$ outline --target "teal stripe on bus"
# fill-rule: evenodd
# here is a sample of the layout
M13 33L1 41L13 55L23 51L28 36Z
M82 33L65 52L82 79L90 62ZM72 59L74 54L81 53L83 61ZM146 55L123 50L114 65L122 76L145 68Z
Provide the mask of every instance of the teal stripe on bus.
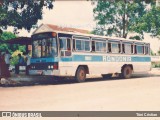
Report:
M61 57L59 60L58 57L54 58L33 58L31 59L31 63L37 63L42 62L44 63L47 62L45 63L50 62L59 62L57 61L64 62L72 62L70 61L75 62L151 62L151 58L148 56L110 56L102 55L104 56L100 55L74 55L70 57L69 56L67 57Z
M131 61L134 62L151 62L151 57L141 57L137 56L139 57L131 57Z
M56 58L31 58L31 63L43 63L54 62L58 62L58 60L59 62L58 57L54 57Z
M71 62L69 61L78 62L150 62L151 60L151 58L147 56L105 56L95 55L97 56L89 55L73 55L73 57L67 57L61 58L61 61L64 62Z

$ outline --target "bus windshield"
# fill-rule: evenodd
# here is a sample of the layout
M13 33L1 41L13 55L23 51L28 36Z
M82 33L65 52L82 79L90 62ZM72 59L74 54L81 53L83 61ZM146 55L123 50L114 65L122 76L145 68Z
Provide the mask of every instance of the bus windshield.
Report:
M32 43L33 48L32 46L33 52L32 57L35 58L41 58L52 57L57 56L57 45L56 38L44 38L40 40L33 40L33 45Z

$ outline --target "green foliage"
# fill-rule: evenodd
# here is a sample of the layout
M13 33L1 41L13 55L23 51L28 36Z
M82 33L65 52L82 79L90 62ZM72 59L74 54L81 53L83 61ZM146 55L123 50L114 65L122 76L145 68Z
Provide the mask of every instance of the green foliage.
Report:
M160 63L152 63L152 68L160 68Z
M160 57L160 50L157 52Z
M137 40L141 40L141 37L137 35L133 37L128 38L130 39Z
M160 26L159 28L160 20L160 11L158 11L159 9L155 7L155 1L153 0L107 0L108 1L102 0L103 1L99 0L101 1L97 1L97 4L93 11L94 13L95 20L97 23L97 25L94 31L92 32L95 34L110 35L108 36L116 35L117 37L121 37L126 38L129 32L135 32L139 34L138 36L133 37L134 40L135 38L140 40L143 39L143 32L149 31L150 32L155 33L160 32ZM145 8L150 5L151 5L151 10Z
M151 56L154 56L155 54L151 49Z
M18 54L21 54L22 56L22 52L18 50L17 49L14 53L13 51L12 58L10 61L11 65L15 65L18 64L18 58L19 60Z
M5 52L7 50L11 53L17 50L19 50L23 52L25 51L25 46L15 45L11 45L13 44L9 45L11 44L0 43L0 51ZM0 39L6 41L10 39L18 37L16 35L10 32L3 32L1 36L0 34Z
M4 40L8 40L14 38L16 38L16 35L10 32L3 32L1 36L0 35L0 39Z
M3 0L3 2L0 2L0 29L4 29L8 27L6 26L11 26L15 27L15 31L16 33L16 29L21 29L23 28L28 30L29 31L32 27L32 26L37 24L38 20L42 19L43 10L43 6L44 7L51 9L53 8L53 0Z
M140 18L139 17L139 21L136 21L136 23L133 27L132 25L132 29L136 29L140 31L144 31L150 33L152 33L152 36L160 36L160 8L155 6L156 5L152 5L151 9L150 10L149 9L147 13Z
M13 38L16 38L16 35L10 32L3 32L1 36L0 34L0 39L5 41ZM4 44L6 43L1 43L0 46L0 51L5 52L7 50L9 50L11 53L10 46L12 45ZM11 46L14 48L16 46ZM13 49L12 48L12 50L13 50Z

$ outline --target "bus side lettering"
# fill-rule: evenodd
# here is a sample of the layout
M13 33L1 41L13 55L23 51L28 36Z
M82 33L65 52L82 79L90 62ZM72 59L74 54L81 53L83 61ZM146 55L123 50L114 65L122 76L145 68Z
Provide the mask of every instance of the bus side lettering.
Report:
M121 56L107 56L107 61L110 62L131 62L131 57Z
M85 60L87 61L91 61L92 60L91 56L85 56Z

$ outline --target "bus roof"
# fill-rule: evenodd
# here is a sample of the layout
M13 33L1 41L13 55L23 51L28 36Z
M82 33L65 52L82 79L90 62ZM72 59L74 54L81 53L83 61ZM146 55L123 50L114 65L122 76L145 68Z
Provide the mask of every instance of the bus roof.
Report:
M65 34L69 34L75 36L73 35L78 36L89 37L102 38L103 41L103 39L114 40L120 40L128 42L144 43L150 44L148 43L143 41L137 40L128 39L115 37L102 36L98 35L90 34L84 30L78 29L74 29L78 31L61 31L62 27L61 29L55 29L57 30L53 29L52 25L53 26L55 25L43 24L33 32L33 35L36 34L47 32L53 32ZM66 28L67 30L71 30L68 28L68 29Z
M102 40L106 39L107 40L120 40L128 42L134 42L139 43L143 43L150 44L148 43L143 41L137 40L128 39L115 37L102 36L98 35L90 34L86 34L75 32L71 32L57 31L53 31L53 32L66 34L70 34L74 36L81 36L86 37L90 37L94 38L92 37L97 38L102 38Z

